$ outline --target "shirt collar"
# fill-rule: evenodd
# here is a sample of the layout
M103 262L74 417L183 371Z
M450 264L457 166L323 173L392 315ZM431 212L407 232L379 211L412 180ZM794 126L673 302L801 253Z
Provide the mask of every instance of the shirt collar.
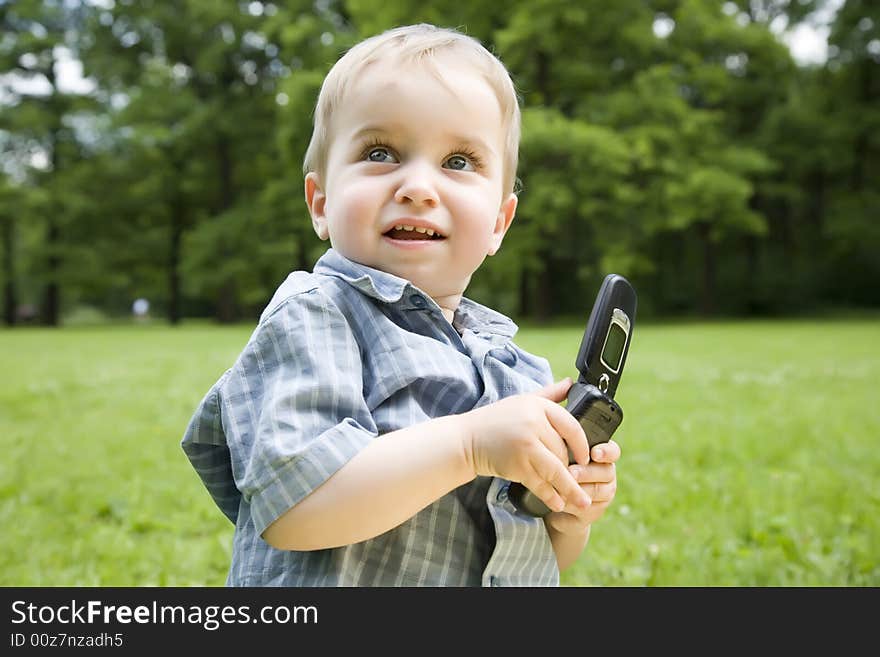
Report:
M348 259L333 248L328 248L315 264L313 273L337 277L344 281L364 294L386 304L404 304L409 308L420 310L425 309L426 303L435 303L428 295L408 281L390 273L369 267ZM514 337L519 327L507 316L462 296L459 306L454 313L453 327L461 333L467 328L477 334L497 335L508 339Z

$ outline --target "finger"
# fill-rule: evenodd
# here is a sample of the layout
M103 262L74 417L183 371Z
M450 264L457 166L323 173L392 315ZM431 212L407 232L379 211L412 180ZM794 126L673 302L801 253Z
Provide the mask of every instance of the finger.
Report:
M554 430L565 442L575 462L585 465L590 462L590 447L583 429L577 419L562 407L557 405L548 405L546 413L547 418Z
M548 455L540 458L534 467L540 478L549 483L552 487L564 501L566 505L570 505L575 508L584 508L590 505L591 501L588 495L581 489L580 485L574 478L565 466L558 460Z
M569 466L569 470L574 478L581 484L592 483L608 483L616 479L616 466L612 464L597 463L593 462L588 465L584 465L574 464Z
M581 486L581 491L584 497L572 502L572 501L567 502L562 511L575 517L583 519L593 504L593 500L585 490Z
M596 483L581 484L581 488L589 495L594 504L610 502L613 498L616 491L616 482L605 483L595 482Z
M617 461L621 454L621 450L619 444L612 440L610 440L605 443L600 444L593 447L590 454L593 461L596 461L606 463L613 463Z
M565 441L559 434L550 421L545 411L544 422L535 427L536 435L541 444L555 456L559 463L565 467L570 464L569 456ZM547 406L552 408L557 405L548 403Z
M558 403L566 399L567 394L573 382L569 376L560 381L549 384L534 393L541 397L548 399L554 402Z
M535 473L524 478L522 484L536 496L553 512L560 512L565 506L565 502L562 498L549 482L547 482Z
M535 426L534 430L536 436L544 450L539 450L535 455L544 453L548 450L557 460L564 467L570 464L568 453L565 442L545 416L543 422Z

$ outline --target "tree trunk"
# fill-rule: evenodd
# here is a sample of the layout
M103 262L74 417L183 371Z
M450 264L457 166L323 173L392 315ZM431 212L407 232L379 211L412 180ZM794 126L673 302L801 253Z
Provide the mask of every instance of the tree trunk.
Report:
M54 200L50 203L47 215L46 245L49 254L47 262L47 283L44 297L43 316L45 325L56 327L60 322L60 278L61 260L59 252L61 230L58 223L60 214L57 202ZM55 124L50 132L50 142L52 170L50 175L57 180L62 164L59 150L61 126L61 116L54 116ZM53 90L53 95L57 94L54 65L54 56L44 72Z
M169 295L168 318L170 325L179 325L181 318L181 311L180 278L179 271L181 247L185 210L177 198L171 210L171 219L169 252L168 289Z
M714 247L710 235L711 225L707 222L698 222L697 227L698 235L703 248L703 265L701 291L701 313L705 316L710 316L714 314L715 308L714 300L715 288L715 258Z
M759 268L759 244L758 237L753 234L746 234L744 240L744 248L746 263L743 282L745 293L745 308L748 313L753 313L758 310L761 302L757 291L760 279ZM756 193L749 200L750 209L760 215L765 216L769 215L772 209L769 203L765 203L763 197L760 193Z
M238 317L238 308L236 300L237 290L235 279L232 279L225 282L220 288L217 299L217 320L223 323L231 323Z
M851 186L853 191L860 192L864 189L865 183L869 144L869 135L867 127L862 127L856 136L853 148L853 162L851 174ZM872 87L871 74L873 65L866 60L859 63L859 67L860 101L866 107L870 107L873 101L871 91Z
M814 245L821 239L824 225L825 211L825 175L823 170L817 170L809 175L809 184L810 200L807 210L807 216L812 227L812 232L811 236Z
M232 208L234 204L235 194L233 176L233 169L228 140L222 134L218 136L216 145L218 162L218 169L220 181L220 206L219 210L221 214ZM217 318L220 322L227 323L237 320L237 287L234 279L230 279L221 283L217 303ZM225 243L219 257L224 260L231 256Z
M50 209L49 215L47 220L46 245L49 251L49 255L47 260L48 278L44 295L43 314L43 320L46 325L54 327L59 325L60 311L60 286L58 280L61 263L57 250L60 240L60 229L57 223L57 219L54 215L54 211Z
M295 256L296 268L301 271L311 271L312 269L313 263L309 262L307 254L308 251L306 242L306 238L301 231L299 234L294 237L295 241Z
M530 287L531 278L527 269L523 267L520 272L519 291L519 314L522 316L530 316L532 309Z
M759 272L760 261L759 258L759 247L758 238L754 235L750 234L745 237L746 266L745 279L745 287L746 291L745 298L747 311L751 313L761 309L760 306L762 301L757 291L760 277Z
M546 322L550 317L552 313L552 303L551 299L552 289L552 285L551 276L547 264L545 264L538 273L535 279L533 306L535 319L540 323ZM542 252L539 256L539 261L543 263L549 263L551 258Z
M3 255L4 253L3 265L5 282L4 287L4 321L9 326L14 326L16 322L17 297L15 285L14 250L14 225L12 217L7 217L6 221L2 222L3 230L2 241Z

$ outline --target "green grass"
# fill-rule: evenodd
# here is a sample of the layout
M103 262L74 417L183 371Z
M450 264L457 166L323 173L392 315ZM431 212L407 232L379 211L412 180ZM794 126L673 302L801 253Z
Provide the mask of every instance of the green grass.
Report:
M572 586L880 586L880 440L880 320L796 321L638 326L618 398L626 417L615 437L624 451L618 466L619 490L614 504L595 526L587 551L561 581ZM233 361L251 333L250 325L228 328L192 324L175 330L157 325L0 331L0 451L0 586L118 586L223 585L230 556L232 528L209 499L178 445L192 410L209 387ZM575 374L573 364L582 328L521 329L518 344L549 359L558 378Z

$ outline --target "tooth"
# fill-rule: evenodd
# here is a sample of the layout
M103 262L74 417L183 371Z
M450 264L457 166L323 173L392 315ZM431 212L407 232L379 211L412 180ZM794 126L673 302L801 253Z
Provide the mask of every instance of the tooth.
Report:
M411 226L402 226L403 230L408 231L413 231L415 227Z
M433 230L429 229L427 229L423 232L426 232L428 236L432 236L435 234Z
M422 227L415 227L415 231L423 234L427 232L427 229Z
M398 230L402 230L405 228L401 225L397 225L393 227L395 228L393 229Z

